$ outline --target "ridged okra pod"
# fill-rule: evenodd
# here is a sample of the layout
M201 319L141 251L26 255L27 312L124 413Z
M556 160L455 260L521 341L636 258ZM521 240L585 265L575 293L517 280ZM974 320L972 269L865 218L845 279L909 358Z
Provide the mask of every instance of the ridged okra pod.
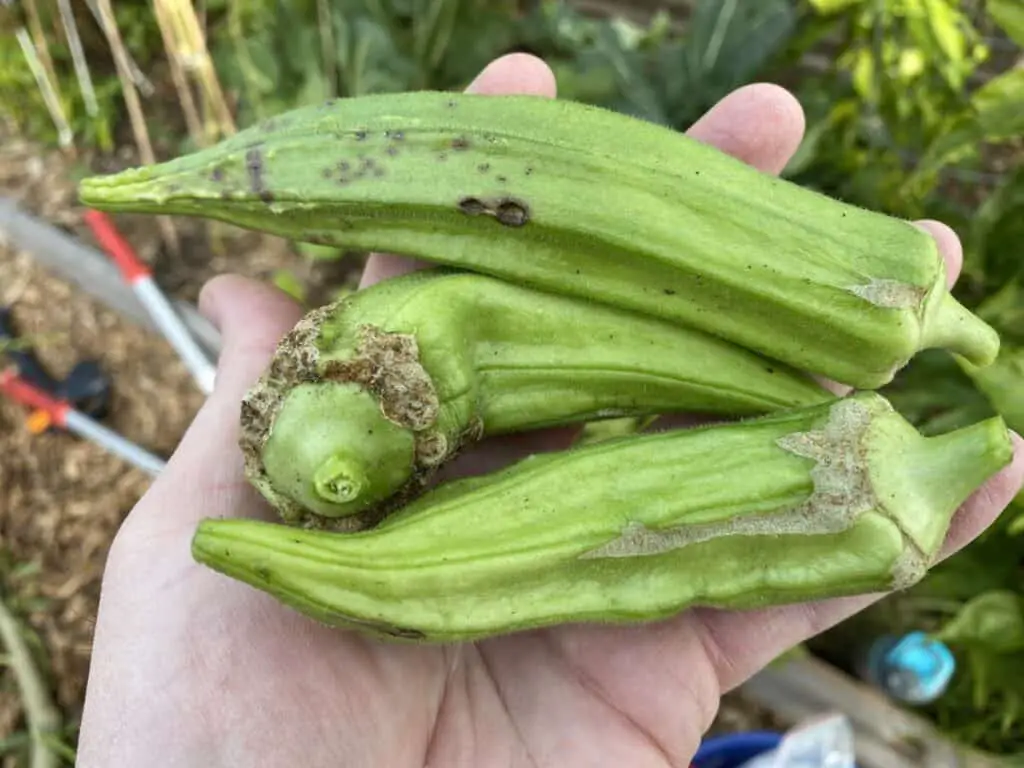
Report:
M277 597L280 601L320 621L384 636L429 641L467 640L565 622L640 622L670 616L693 604L743 608L904 588L920 580L937 556L956 508L979 486L1012 459L1009 432L998 417L943 435L924 438L877 393L871 392L740 422L615 439L565 452L532 456L494 474L449 482L432 489L373 529L352 533L316 531L245 519L202 520L191 543L195 560Z
M289 522L345 529L364 527L420 491L436 470L467 444L482 437L618 416L690 411L728 416L749 416L830 400L834 396L807 375L712 336L610 306L515 285L478 274L435 267L385 281L309 313L281 342L265 373L245 397L242 410L242 444L248 478Z
M416 92L360 96L289 111L207 148L164 163L85 180L79 188L82 201L93 208L204 217L304 241L405 254L560 293L584 297L708 331L790 365L864 389L881 387L920 349L941 346L983 366L995 359L1000 341L995 331L957 302L947 289L945 267L933 239L910 223L850 205L760 171L676 131L612 111L573 102L525 95L493 96Z

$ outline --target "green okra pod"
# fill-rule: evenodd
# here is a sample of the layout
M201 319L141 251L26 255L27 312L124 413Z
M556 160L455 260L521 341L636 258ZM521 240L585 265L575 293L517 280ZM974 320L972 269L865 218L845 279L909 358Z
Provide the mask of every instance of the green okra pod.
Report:
M748 416L827 401L835 397L809 376L710 335L601 304L517 286L484 275L434 268L388 280L309 313L281 342L267 370L243 401L241 439L248 478L289 522L349 529L362 527L419 492L435 471L467 444L482 437L617 416L691 411L726 416Z
M826 403L739 422L611 440L565 452L531 457L491 475L448 482L428 492L373 529L352 533L308 531L285 525L239 519L203 520L191 544L195 560L277 597L280 601L320 621L382 636L430 641L466 640L565 622L638 622L668 617L693 604L744 608L904 588L918 581L935 561L957 507L1012 458L1011 440L1002 419L993 418L944 435L924 438L877 393L865 392Z
M880 387L920 349L942 346L979 365L991 364L1000 347L997 332L956 301L947 288L945 266L933 238L910 223L849 205L761 171L673 130L612 111L572 102L524 95L493 96L416 92L360 96L297 109L245 130L219 144L161 164L85 180L79 188L83 203L99 209L200 216L304 241L403 254L487 274L557 293L579 296L701 329L786 363L862 389Z

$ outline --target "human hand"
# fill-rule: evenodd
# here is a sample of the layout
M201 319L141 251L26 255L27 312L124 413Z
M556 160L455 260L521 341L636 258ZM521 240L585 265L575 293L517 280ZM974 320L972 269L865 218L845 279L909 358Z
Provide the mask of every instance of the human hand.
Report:
M714 717L721 696L789 648L867 606L876 596L862 596L746 612L690 610L673 619L643 626L562 626L464 644L437 646L397 645L318 625L265 594L194 563L189 550L196 523L203 517L275 517L244 479L237 442L238 402L266 365L278 340L300 318L301 310L283 294L267 286L235 277L220 277L204 289L200 307L221 330L224 344L216 386L168 465L119 530L107 562L78 751L79 768L133 766L175 767L401 766L686 766ZM803 114L791 95L774 86L756 85L734 91L691 128L689 134L770 173L778 173L795 151L803 134ZM1014 462L974 495L955 518L945 550L946 556L976 537L1001 512L1024 481L1024 441L1016 439ZM576 430L561 429L489 440L454 463L448 474L489 472L528 452L567 447ZM553 75L534 57L512 55L492 63L470 87L476 92L555 95ZM363 287L414 268L409 260L381 254L370 259L361 283ZM937 240L953 280L960 269L960 246L953 232L936 222L921 223Z

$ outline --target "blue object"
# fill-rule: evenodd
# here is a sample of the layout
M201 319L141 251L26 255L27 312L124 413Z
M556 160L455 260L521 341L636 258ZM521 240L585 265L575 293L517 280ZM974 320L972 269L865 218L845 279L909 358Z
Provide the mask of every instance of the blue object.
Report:
M692 768L734 768L755 757L776 748L782 740L782 734L769 731L752 731L743 733L727 734L703 741L691 762Z
M947 646L923 632L915 631L899 637L884 636L873 643L869 651L865 673L866 679L891 697L910 704L925 704L935 701L945 692L956 670L955 658Z

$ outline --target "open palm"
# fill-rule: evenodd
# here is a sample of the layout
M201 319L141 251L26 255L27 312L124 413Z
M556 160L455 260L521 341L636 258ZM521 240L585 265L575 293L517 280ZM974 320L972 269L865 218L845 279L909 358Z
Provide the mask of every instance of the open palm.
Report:
M224 342L217 385L162 475L128 517L111 549L104 581L78 756L80 768L133 766L211 768L470 766L686 766L715 714L721 696L785 650L866 606L874 597L867 596L751 612L691 610L669 621L635 627L569 626L521 633L475 643L438 646L396 645L317 625L266 595L193 563L189 545L198 519L216 516L274 517L272 512L244 481L237 442L238 402L268 361L277 341L302 314L286 296L267 286L230 276L216 279L203 292L201 308L220 327ZM794 98L778 87L757 84L733 92L692 127L689 134L770 173L779 173L803 137L803 115ZM969 500L954 521L946 554L964 545L988 526L1021 486L1024 469L1022 442L1016 439L1015 461ZM476 92L555 95L553 77L545 64L529 56L512 55L493 62L470 87ZM527 452L565 447L572 429L489 440L452 466L459 473L488 472ZM416 267L407 259L381 255L371 258L362 281L365 286ZM936 222L921 222L936 238L954 277L960 269L960 246L953 232Z

